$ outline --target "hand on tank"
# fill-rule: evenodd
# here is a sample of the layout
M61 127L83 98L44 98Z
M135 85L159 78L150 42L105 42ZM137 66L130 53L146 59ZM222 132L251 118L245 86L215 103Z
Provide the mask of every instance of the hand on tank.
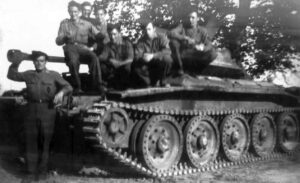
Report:
M195 49L199 51L204 51L204 49L205 45L202 43L195 45Z
M143 58L146 62L150 62L154 57L154 54L152 53L144 53Z
M61 90L60 92L58 92L55 96L53 102L55 106L56 104L56 106L62 103L64 94Z

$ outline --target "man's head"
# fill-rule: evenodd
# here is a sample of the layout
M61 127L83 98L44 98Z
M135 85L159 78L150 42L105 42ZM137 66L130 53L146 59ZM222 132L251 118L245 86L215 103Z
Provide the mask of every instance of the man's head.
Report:
M111 37L111 41L114 43L120 43L122 39L122 36L120 27L117 23L116 25L112 25L109 29L110 37Z
M46 69L46 65L48 60L48 55L46 53L39 51L33 51L31 56L36 70L37 71L39 72L42 71Z
M154 22L149 21L151 22L146 23L145 25L145 29L146 35L149 37L147 38L153 39L156 35L156 28L154 24L152 23Z
M82 12L82 16L85 18L90 18L90 17L92 10L92 6L90 2L85 1L85 3L84 1L81 5Z
M70 1L68 5L68 11L71 18L71 19L76 21L77 20L80 18L81 10L81 5L78 3L74 1Z
M199 18L198 14L196 10L191 11L188 15L188 20L189 26L193 27L197 27L199 19Z
M97 21L101 22L101 23L106 21L106 10L103 8L96 8L95 11L95 16Z

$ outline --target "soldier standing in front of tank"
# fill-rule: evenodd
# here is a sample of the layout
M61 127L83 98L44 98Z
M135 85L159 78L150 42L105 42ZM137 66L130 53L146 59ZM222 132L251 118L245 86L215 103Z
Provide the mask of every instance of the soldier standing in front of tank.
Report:
M137 76L134 77L137 87L159 86L163 86L166 84L165 81L167 74L169 74L172 64L171 51L169 47L169 41L166 35L158 32L156 27L151 20L147 20L143 25L145 33L143 37L138 41L135 51L135 60L133 64L133 74Z
M131 65L133 61L134 57L134 53L132 43L127 39L122 37L120 26L117 24L110 27L109 31L111 39L111 42L106 45L101 55L99 55L99 59L101 63L102 67L101 67L104 78L108 83L112 87L116 89L126 89L130 85L130 81Z
M72 91L71 85L66 81L56 72L47 70L46 65L48 58L47 54L40 52L33 52L32 57L35 68L36 69L24 72L18 72L18 68L22 60L21 58L12 63L9 68L7 77L12 80L26 82L27 90L27 98L28 102L25 114L27 114L24 118L24 123L26 147L26 152L28 176L23 182L30 182L38 178L45 178L47 170L47 166L49 157L49 146L53 135L55 122L56 110L54 106L62 103L63 96L70 94ZM42 146L39 146L40 142Z
M199 66L207 65L217 57L217 54L213 46L205 28L198 25L199 17L197 10L198 9L194 9L188 13L188 17L185 17L189 20L185 20L183 24L179 24L176 28L172 29L169 33L170 42L170 46L174 55L174 61L176 68L176 73L181 76L184 72L184 66L187 66L187 70L200 70Z
M66 62L69 68L72 77L73 77L75 88L74 93L82 93L81 82L79 75L79 70L80 62L87 61L92 78L93 89L98 91L102 94L104 94L104 89L101 76L100 64L98 60L97 55L92 51L96 48L93 46L89 47L89 38L97 36L99 32L93 24L80 18L81 5L74 1L70 1L68 5L68 10L70 15L70 19L66 19L61 22L56 40L56 45L66 45L63 47L66 60Z

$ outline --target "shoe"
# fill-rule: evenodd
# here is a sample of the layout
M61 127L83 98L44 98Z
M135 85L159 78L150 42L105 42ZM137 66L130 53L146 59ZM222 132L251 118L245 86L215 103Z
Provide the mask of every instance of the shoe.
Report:
M80 94L84 93L82 89L80 88L76 88L73 90L73 94L74 94L77 95L75 94Z

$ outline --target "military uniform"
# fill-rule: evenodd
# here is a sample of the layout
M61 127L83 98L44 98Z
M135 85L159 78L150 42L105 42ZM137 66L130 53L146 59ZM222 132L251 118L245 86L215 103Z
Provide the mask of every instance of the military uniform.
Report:
M74 84L77 89L81 89L81 83L79 75L79 70L80 62L88 62L89 70L92 76L92 83L95 89L99 89L102 84L100 65L96 54L92 51L88 49L89 42L91 37L95 37L99 32L90 22L80 19L77 23L69 19L66 19L61 22L60 26L56 40L57 45L61 45L66 44L63 48L66 59L67 65L69 66L70 72L75 82Z
M17 81L22 81L26 82L27 90L27 98L28 102L25 113L23 113L27 115L24 118L26 149L26 156L28 165L28 169L29 173L34 174L38 171L42 172L46 172L49 155L49 146L53 133L56 114L56 111L53 106L52 102L54 98L58 91L62 91L65 95L69 94L73 90L69 83L62 78L57 72L46 70L40 72L34 71L18 72L19 64L12 64L9 68L7 77L12 80ZM42 152L40 156L38 152ZM40 159L40 163L38 164L39 159Z
M99 57L102 67L101 67L104 80L106 80L111 87L118 89L124 89L128 87L130 85L131 63L127 63L117 68L114 68L109 61L109 59L114 59L120 62L125 62L128 60L133 60L134 56L134 53L132 43L128 40L122 38L122 40L121 44L116 44L112 42L106 45L103 52Z
M169 41L165 34L161 34L156 32L156 37L151 40L147 36L140 39L136 45L135 54L136 59L133 64L134 75L137 77L134 77L137 87L141 87L152 86L156 85L159 80L163 84L165 79L167 75L170 71L172 64L171 51L169 47ZM145 62L142 56L146 53L150 53L154 54L154 58L149 62Z
M174 61L177 65L179 70L183 70L183 67L187 67L189 71L190 70L198 70L203 68L203 65L207 65L216 58L217 55L215 50L212 45L205 28L198 25L196 28L187 27L181 24L169 32L169 36L171 39L170 46L174 55L175 59ZM203 51L199 51L195 49L195 45L201 44L202 42L205 46ZM195 44L190 45L185 39L186 36L195 40Z

